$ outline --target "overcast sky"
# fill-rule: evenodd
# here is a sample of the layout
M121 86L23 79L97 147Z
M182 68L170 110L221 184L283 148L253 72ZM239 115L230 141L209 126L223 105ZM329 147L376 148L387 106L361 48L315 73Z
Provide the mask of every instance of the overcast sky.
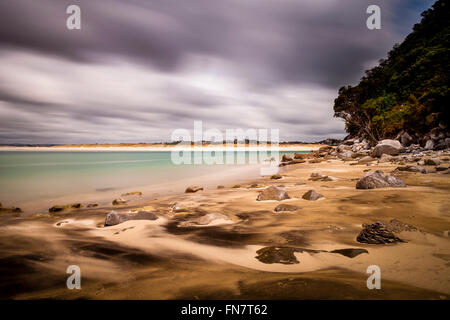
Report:
M365 70L377 63L395 43L402 41L420 19L420 13L431 6L434 1L420 0L361 0L76 0L1 0L0 5L0 143L101 143L169 141L173 130L180 128L193 129L193 120L202 120L205 129L248 128L279 128L281 140L316 141L327 138L341 138L345 136L343 122L333 118L333 101L340 86L358 83ZM81 30L67 30L66 25L66 7L77 3L81 8ZM378 4L381 8L382 30L369 30L366 26L368 4Z

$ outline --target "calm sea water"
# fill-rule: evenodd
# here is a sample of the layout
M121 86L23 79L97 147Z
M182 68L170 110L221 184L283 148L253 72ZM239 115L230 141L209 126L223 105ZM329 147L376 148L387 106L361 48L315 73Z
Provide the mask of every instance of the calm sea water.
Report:
M114 152L84 151L1 151L0 156L0 201L5 206L33 207L32 203L43 203L50 204L53 199L61 199L65 197L80 201L87 195L100 197L105 196L120 195L121 191L143 190L147 188L165 184L171 185L175 189L183 189L187 186L182 182L192 180L200 182L207 176L209 183L220 184L226 177L228 171L232 177L232 170L246 165L175 165L171 160L171 152L118 151ZM234 171L240 177L244 178L240 172ZM250 156L247 151L246 157Z

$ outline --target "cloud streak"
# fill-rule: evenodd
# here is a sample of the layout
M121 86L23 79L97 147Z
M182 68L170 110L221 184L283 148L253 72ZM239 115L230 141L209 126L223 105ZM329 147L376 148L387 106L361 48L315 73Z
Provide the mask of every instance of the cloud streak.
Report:
M340 86L356 82L367 68L383 57L392 45L404 37L404 21L419 21L419 8L416 2L410 5L406 0L396 2L395 6L388 1L375 1L382 9L382 29L373 32L365 27L366 7L374 1L327 0L320 1L268 0L147 0L76 1L82 11L82 30L67 30L65 8L74 1L46 0L34 1L16 0L0 2L0 143L76 143L99 142L139 142L169 140L172 130L179 128L191 128L194 120L203 120L205 127L224 128L279 128L282 140L318 140L329 137L344 137L343 123L331 117L333 101Z

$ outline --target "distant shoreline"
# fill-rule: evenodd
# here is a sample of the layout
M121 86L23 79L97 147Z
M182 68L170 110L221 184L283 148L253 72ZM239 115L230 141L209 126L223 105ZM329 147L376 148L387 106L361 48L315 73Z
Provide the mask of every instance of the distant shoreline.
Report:
M28 146L24 147L20 146L0 146L0 151L139 151L152 152L173 151L177 146L177 150L184 151L227 151L225 146L206 145L194 147L188 147L188 146L181 148L179 146L171 145L129 145L125 146L115 145L63 145L59 146L44 147L34 146ZM290 144L286 145L278 145L278 151L282 152L291 151L314 151L325 145L317 144ZM234 146L233 151L271 151L270 146L261 147L245 145L247 146Z

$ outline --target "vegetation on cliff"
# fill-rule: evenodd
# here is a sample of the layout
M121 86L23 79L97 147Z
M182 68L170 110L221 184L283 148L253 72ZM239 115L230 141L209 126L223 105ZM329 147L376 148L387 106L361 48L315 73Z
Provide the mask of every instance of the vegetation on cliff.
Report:
M445 0L439 0L428 10L422 13L422 21L418 24L414 25L413 30L400 45L395 45L386 58L379 61L379 65L367 71L358 85L340 87L338 96L334 102L334 115L345 120L347 132L353 136L365 137L373 141L393 137L403 130L407 131L412 134L420 135L439 125L448 127L449 113L449 86L450 60L449 56L450 48L450 2Z

